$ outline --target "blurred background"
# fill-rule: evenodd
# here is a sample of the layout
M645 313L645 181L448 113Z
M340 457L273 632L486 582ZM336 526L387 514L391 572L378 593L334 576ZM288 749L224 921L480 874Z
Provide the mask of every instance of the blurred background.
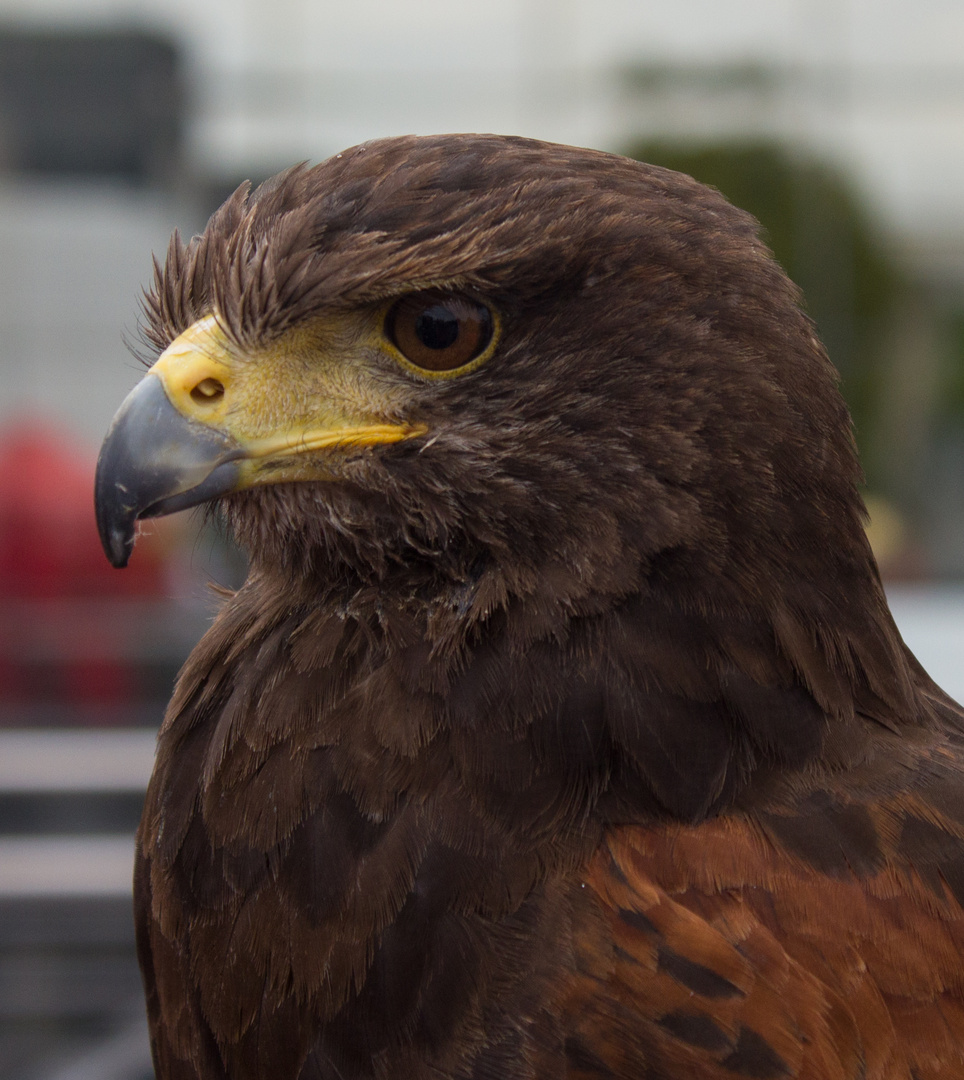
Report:
M130 917L131 840L151 763L154 737L175 673L215 610L209 583L237 584L243 563L218 531L185 514L150 526L126 572L110 571L100 552L91 510L92 465L111 416L142 370L124 342L136 342L139 294L174 228L190 236L240 180L262 179L294 161L321 159L357 141L406 132L497 131L608 149L678 168L710 183L761 218L771 248L799 285L841 375L865 465L871 534L900 627L925 665L955 696L964 697L964 94L964 5L956 0L497 0L480 6L443 0L206 0L0 0L0 1076L14 1080L138 1080L151 1076Z

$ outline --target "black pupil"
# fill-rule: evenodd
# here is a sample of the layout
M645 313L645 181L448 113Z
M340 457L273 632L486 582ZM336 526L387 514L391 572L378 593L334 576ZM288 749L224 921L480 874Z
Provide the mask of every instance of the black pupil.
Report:
M447 349L455 343L459 335L459 321L449 308L441 304L436 304L419 313L415 322L415 332L418 339L425 347L435 350Z

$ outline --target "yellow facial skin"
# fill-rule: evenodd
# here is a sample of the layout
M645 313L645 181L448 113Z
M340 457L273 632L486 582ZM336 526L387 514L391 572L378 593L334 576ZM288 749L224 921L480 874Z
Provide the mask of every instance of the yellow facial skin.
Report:
M483 353L447 370L428 370L410 362L390 340L385 330L388 307L329 313L287 331L268 344L248 349L238 348L223 331L215 314L202 318L177 337L120 406L102 446L95 477L95 508L102 544L113 566L125 566L133 549L136 521L174 512L257 485L310 480L337 480L343 457L360 448L391 444L428 433L426 425L404 421L405 411L419 394L417 384L468 374L493 354L500 327L493 314L494 332Z
M397 387L370 377L372 351L396 352L382 335L380 313L335 313L294 329L260 350L247 355L231 344L213 315L198 321L176 338L149 371L160 379L172 406L186 418L231 435L244 450L237 490L258 483L325 478L325 458L311 452L392 443L426 433L425 426L400 423L390 419L398 410Z

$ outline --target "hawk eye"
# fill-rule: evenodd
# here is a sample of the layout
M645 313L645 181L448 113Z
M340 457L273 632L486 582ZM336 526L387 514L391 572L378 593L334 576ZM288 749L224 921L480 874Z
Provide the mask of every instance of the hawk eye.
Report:
M404 357L416 367L431 372L448 372L464 366L482 354L491 341L493 333L493 318L487 307L461 294L432 290L411 294L401 298L389 310L385 324L386 335Z

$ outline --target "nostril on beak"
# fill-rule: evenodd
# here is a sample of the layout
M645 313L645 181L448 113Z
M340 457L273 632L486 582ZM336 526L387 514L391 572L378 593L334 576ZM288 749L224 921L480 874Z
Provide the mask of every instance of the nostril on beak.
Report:
M224 385L218 379L207 377L199 382L190 392L191 399L199 405L213 405L220 401L224 394Z

